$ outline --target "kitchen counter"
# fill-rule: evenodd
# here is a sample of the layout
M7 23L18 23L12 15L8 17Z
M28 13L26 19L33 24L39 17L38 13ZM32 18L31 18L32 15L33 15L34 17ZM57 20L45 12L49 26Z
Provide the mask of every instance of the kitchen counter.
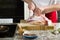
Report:
M60 34L55 34L57 35L52 34L50 31L38 30L31 30L30 32L37 34L38 38L34 39L26 39L21 36L20 37L17 33L13 38L0 38L0 40L60 40ZM56 26L56 29L60 28L60 23L56 23L55 28Z
M60 34L55 34L57 35L52 34L48 29L47 31L41 30L43 31L39 30L32 30L29 32L37 34L38 38L34 39L35 40L60 40ZM60 23L53 23L57 25L53 26L55 27L55 30L59 28L60 28ZM32 39L20 39L23 40L34 40Z
M38 38L34 39L25 39L18 35L16 35L13 39L9 38L6 38L4 39L5 40L6 39L7 40L60 40L60 34L55 35L48 33L44 35L39 35ZM2 38L0 40L2 40L3 40Z

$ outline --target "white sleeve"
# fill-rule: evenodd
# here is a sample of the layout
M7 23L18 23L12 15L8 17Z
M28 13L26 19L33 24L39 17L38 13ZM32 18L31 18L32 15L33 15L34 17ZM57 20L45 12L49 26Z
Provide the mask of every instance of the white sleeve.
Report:
M56 5L57 4L60 4L60 0L55 0Z

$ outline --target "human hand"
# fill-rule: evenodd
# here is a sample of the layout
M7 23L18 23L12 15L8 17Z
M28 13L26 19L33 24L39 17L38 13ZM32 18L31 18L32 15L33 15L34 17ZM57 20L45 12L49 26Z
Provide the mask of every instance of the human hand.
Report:
M41 16L43 15L39 16L39 19L37 15L37 17L33 17L27 21L32 24L36 24L40 25L40 24L44 25L47 24L47 20L45 20L45 17L42 17L45 15Z
M37 7L41 10L41 14L45 14L45 11L46 7Z
M37 7L33 4L35 3L30 2L28 5L29 10L35 11L33 12L37 15L38 15L42 14L44 10L44 7Z
M36 7L34 10L35 15L40 16L44 10L42 7L41 9Z
M39 8L35 8L34 11L34 15L40 16L41 14L41 10Z
M49 6L44 6L46 7L37 7L40 9L42 14L43 14L47 13L52 12L52 8L51 10Z
M31 1L28 5L29 10L34 10L35 8L35 6Z
M42 15L43 19L47 22L45 23L49 25L47 26L53 26L53 24L51 20L46 17L47 16Z

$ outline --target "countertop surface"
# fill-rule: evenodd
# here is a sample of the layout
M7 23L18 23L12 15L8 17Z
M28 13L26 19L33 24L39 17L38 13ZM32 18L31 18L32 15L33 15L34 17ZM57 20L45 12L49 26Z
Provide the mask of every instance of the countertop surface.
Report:
M56 35L53 34L49 31L39 30L41 31L35 30L31 30L30 32L37 34L38 38L34 39L26 39L21 36L20 37L17 33L13 38L0 38L0 40L60 40L60 34L56 34ZM56 29L60 28L60 23L56 23L55 28L56 26Z

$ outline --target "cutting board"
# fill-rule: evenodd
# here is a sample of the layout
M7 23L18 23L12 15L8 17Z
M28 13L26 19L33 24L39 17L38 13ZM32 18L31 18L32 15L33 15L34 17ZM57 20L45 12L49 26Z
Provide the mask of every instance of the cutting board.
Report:
M27 23L22 23L18 24L19 28L22 27L22 29L31 30L54 30L54 26L50 26L44 25L34 25Z

